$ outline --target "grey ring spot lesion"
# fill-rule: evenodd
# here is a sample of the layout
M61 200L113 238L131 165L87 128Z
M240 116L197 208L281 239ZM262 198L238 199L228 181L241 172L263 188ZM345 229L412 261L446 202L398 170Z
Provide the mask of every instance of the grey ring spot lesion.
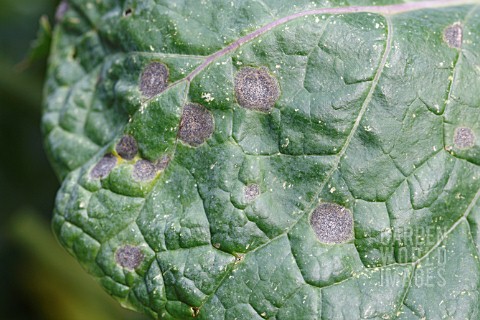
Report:
M109 175L109 174L113 169L117 163L117 158L112 154L107 154L103 156L103 157L93 168L90 173L90 177L96 179L103 178Z
M149 160L141 159L135 163L133 170L133 179L137 181L147 181L151 180L155 177L157 172L157 168L155 164Z
M239 105L245 108L259 111L268 112L273 108L280 95L280 89L277 80L268 71L265 67L260 68L246 67L242 67L237 73L234 80L235 86L235 95Z
M151 98L158 94L162 92L166 89L168 85L168 81L169 73L168 68L163 63L157 62L152 62L144 68L140 78L140 90L143 95L148 98Z
M187 103L184 107L178 134L179 139L191 146L196 147L204 143L212 134L214 130L214 121L211 112L202 105L195 103Z
M117 144L116 147L116 151L121 158L128 160L132 160L138 152L138 146L136 141L133 137L129 135L124 135Z
M461 48L463 39L463 28L461 24L459 23L454 23L453 25L449 26L444 30L443 34L443 38L444 40L450 47L455 48Z
M147 182L153 180L157 175L157 173L166 169L170 161L170 156L166 155L156 161L150 161L145 159L141 159L137 161L134 165L132 173L132 177L134 181L141 182Z
M464 127L459 127L455 129L454 136L454 146L459 149L465 149L470 148L474 146L476 142L476 137L474 133L470 128Z
M126 245L116 250L115 257L116 262L122 267L133 270L137 268L144 260L144 255L140 248L134 246Z
M322 203L315 209L310 218L310 224L312 227L316 236L320 242L332 244L335 243L342 243L353 239L353 217L350 211L344 207L334 203Z
M258 185L256 184L250 184L244 187L245 200L248 202L251 202L257 198L260 194L260 189Z

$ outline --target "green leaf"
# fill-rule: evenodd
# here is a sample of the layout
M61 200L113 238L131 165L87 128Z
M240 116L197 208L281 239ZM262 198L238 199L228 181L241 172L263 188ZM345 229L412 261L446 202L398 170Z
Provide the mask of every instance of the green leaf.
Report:
M348 3L336 1L227 1L97 1L68 0L55 29L46 86L43 125L46 149L62 184L56 200L53 227L60 242L122 305L161 319L402 319L476 319L480 317L480 265L478 257L480 234L480 2L447 0L416 2L352 0Z

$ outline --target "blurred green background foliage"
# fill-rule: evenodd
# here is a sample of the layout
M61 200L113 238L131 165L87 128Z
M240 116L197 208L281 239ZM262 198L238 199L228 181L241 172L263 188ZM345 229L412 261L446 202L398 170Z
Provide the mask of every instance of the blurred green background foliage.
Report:
M49 319L74 320L145 319L139 315L121 308L114 300L105 293L95 281L82 270L78 263L63 250L54 238L50 228L50 222L55 196L59 183L48 163L43 149L40 128L42 89L46 68L48 41L36 42L40 18L44 16L43 29L48 31L48 24L54 24L54 14L58 1L50 0L1 0L0 23L0 204L0 319ZM30 51L36 44L38 50Z

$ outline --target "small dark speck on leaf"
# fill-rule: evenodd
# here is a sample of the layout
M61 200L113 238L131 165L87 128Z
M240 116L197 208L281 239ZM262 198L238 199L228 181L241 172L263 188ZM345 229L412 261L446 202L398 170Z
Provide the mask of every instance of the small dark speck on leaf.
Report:
M337 204L329 203L321 204L315 209L310 218L310 223L318 239L324 243L341 243L353 239L353 217L349 210Z
M235 257L235 264L237 264L243 261L244 257L245 256L241 254L237 254Z
M68 10L69 8L69 4L66 0L62 0L58 6L55 13L55 19L57 23L63 20L63 18Z
M272 109L280 94L279 86L277 80L270 74L266 68L262 68L244 67L238 71L235 77L235 92L236 98L240 106L244 107L244 108L268 112Z
M260 193L259 186L256 184L252 184L245 186L244 190L245 196L246 201L248 202L252 201L256 198L257 198Z
M137 247L126 245L117 250L115 256L116 262L121 266L125 268L132 269L132 270L138 267L144 259L144 255L141 250Z
M198 316L200 312L200 308L198 307L191 307L193 317L197 317Z
M463 30L461 25L457 23L447 27L444 31L443 36L445 41L450 47L455 48L461 48L462 44L463 34Z
M150 161L142 159L142 160L137 161L134 166L133 175L134 180L139 181L147 181L152 179L155 177L157 169L155 165L155 164Z
M124 16L127 17L131 15L133 11L132 10L131 8L127 8L124 12Z
M200 145L208 139L213 132L214 128L213 115L204 106L194 103L189 103L184 107L178 135L183 142L195 147Z
M111 154L107 154L97 163L91 171L90 176L97 179L99 178L103 178L107 176L115 166L117 162L117 158L113 155Z
M471 129L466 127L460 127L455 129L454 140L454 144L456 148L460 149L464 149L473 147L475 144L476 139L475 135Z
M136 140L131 136L129 135L124 135L117 144L116 146L116 150L119 156L127 160L132 160L138 152L138 148Z
M153 62L146 66L143 71L141 76L140 83L140 90L145 97L150 98L162 92L167 88L169 72L167 67L163 64L158 62Z
M78 54L77 48L73 48L71 55L72 59L75 60L77 58Z

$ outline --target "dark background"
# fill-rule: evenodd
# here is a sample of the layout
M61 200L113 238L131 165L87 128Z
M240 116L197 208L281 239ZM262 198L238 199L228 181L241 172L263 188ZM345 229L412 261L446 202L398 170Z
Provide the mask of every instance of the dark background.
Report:
M0 319L47 319L72 320L145 319L139 315L123 309L101 289L99 285L81 269L78 263L63 250L53 237L50 226L50 221L56 190L60 186L45 156L40 129L42 90L46 64L46 51L36 50L36 59L29 58L33 41L37 38L40 17L45 14L52 25L54 13L58 1L50 0L1 0L0 21Z

